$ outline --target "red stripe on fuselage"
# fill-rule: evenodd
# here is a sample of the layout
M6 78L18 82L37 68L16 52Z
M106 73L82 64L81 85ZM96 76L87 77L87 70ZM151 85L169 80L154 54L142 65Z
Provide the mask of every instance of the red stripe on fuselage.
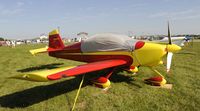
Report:
M80 42L67 46L63 49L65 51L63 52L74 53L81 53L81 42Z
M64 51L49 52L49 55L55 57L65 59L73 60L83 62L89 62L87 63L101 61L105 60L118 59L119 59L127 61L127 66L131 65L133 63L133 59L130 56L126 55L83 55L79 54L81 55L74 54L73 56L73 53L70 53L70 55L68 54L63 50Z

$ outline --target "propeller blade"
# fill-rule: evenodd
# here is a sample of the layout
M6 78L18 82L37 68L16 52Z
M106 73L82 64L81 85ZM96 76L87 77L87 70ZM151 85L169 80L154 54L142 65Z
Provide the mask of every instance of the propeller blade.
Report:
M172 59L173 53L172 52L168 52L167 57L167 74L170 70Z
M169 24L169 20L168 23L168 38L169 44L172 44L170 31Z

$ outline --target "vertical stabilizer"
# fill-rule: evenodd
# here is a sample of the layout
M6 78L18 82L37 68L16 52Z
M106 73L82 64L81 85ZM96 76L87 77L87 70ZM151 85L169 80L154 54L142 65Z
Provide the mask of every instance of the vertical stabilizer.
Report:
M64 45L62 40L59 34L59 31L58 30L54 30L50 32L49 35L49 48L60 49L64 48Z

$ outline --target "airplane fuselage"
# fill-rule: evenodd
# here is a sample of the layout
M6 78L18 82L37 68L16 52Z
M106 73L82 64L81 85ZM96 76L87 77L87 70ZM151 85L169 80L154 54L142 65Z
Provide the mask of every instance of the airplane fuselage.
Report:
M87 62L87 63L99 61L114 59L123 59L127 61L129 61L127 65L128 66L151 66L158 65L162 58L167 52L166 49L166 45L151 43L147 43L147 42L141 47L132 51L109 51L93 52L89 52L85 53L80 51L81 42L74 44L66 47L62 50L59 51L49 52L49 55L55 57L65 59L73 60L83 62Z

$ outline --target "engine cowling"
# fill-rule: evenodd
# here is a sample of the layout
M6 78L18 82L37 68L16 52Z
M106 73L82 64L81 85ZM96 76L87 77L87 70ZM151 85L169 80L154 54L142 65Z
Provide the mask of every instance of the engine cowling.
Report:
M98 77L100 78L93 79L92 82L96 87L103 88L108 88L110 86L110 82L109 79L108 79L105 77Z

